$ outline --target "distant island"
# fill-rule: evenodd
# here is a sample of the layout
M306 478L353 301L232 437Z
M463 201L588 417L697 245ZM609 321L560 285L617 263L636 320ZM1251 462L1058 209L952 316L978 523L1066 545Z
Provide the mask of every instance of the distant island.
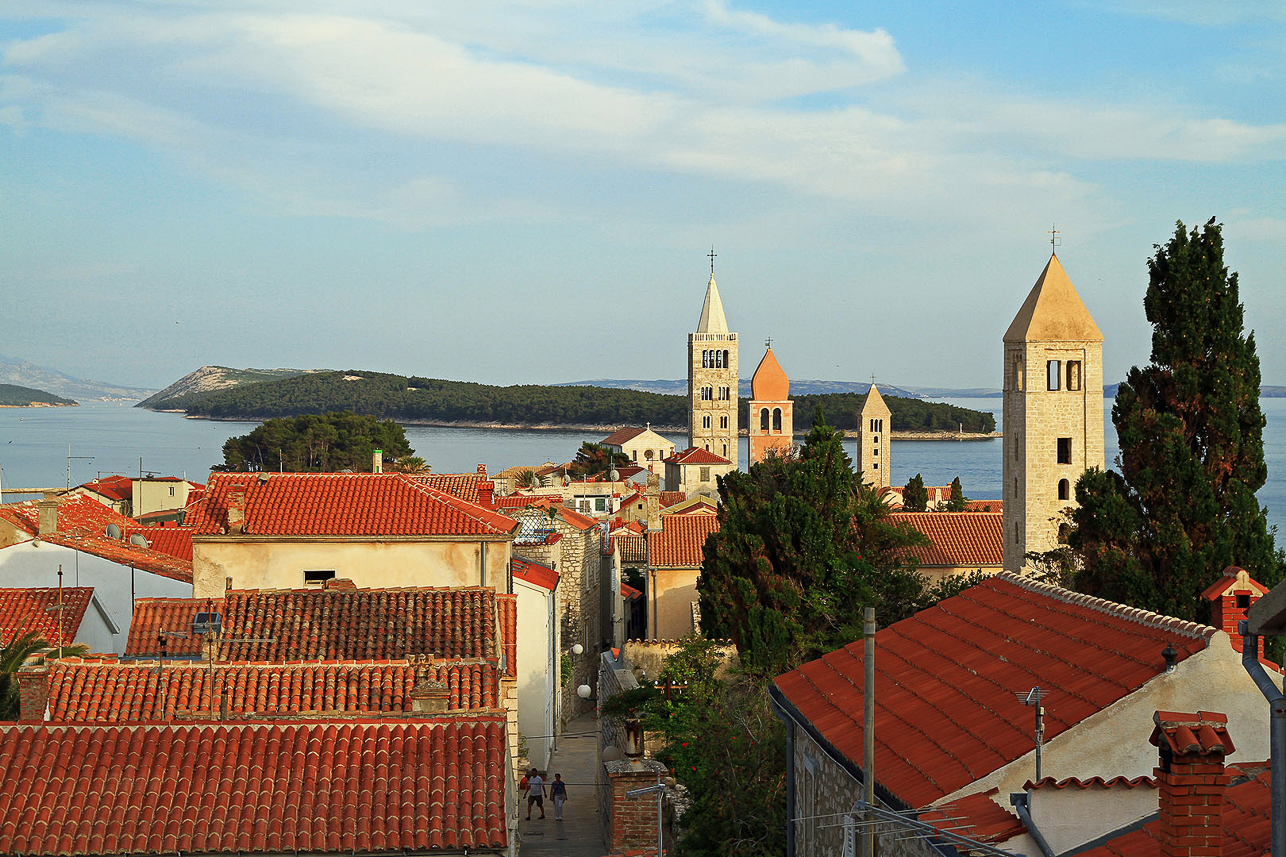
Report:
M612 431L622 426L650 424L659 431L686 431L687 396L591 386L519 385L505 387L366 371L230 370L223 367L203 367L138 406L213 419L264 419L347 410L410 424L504 428ZM938 434L988 436L996 430L992 413L886 394L885 399L892 413L892 431L927 436ZM810 429L815 406L821 405L829 424L848 430L857 429L865 393L830 393L794 396L797 431ZM747 400L742 398L740 421L747 422Z
M0 407L57 407L78 406L76 401L58 396L48 392L23 386L0 383Z
M37 365L25 360L0 355L0 383L35 389L63 398L74 404L79 402L98 401L118 403L135 402L150 394L152 390L131 387L77 378L54 369Z

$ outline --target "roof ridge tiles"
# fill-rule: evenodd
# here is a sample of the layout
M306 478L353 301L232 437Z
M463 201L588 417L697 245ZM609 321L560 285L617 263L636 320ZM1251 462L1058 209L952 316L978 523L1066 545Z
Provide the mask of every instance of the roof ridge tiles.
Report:
M1211 626L1167 616L1143 609L1077 592L1010 572L1006 571L995 574L994 579L1006 581L1029 591L1038 593L1062 602L1086 607L1095 611L1128 619L1142 625L1160 630L1173 631L1197 639L1208 640L1220 630Z

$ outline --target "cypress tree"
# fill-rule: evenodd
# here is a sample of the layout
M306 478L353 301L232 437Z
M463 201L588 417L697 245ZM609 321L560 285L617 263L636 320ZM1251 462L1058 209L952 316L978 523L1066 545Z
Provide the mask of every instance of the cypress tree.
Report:
M1199 595L1228 565L1239 565L1268 587L1282 579L1283 558L1254 493L1267 481L1261 436L1265 421L1259 406L1260 371L1253 334L1245 334L1236 276L1224 266L1221 227L1212 220L1188 233L1180 222L1172 239L1149 260L1149 285L1143 307L1153 327L1151 363L1130 370L1111 411L1121 447L1120 472L1090 470L1079 480L1070 545L1081 565L1074 582L1081 591L1193 621L1208 620L1209 606Z
M964 511L966 508L967 499L964 494L962 484L958 476L953 479L951 486L951 495L946 505L946 511Z
M921 474L917 473L903 488L903 511L914 512L921 512L926 511L928 499L927 492Z

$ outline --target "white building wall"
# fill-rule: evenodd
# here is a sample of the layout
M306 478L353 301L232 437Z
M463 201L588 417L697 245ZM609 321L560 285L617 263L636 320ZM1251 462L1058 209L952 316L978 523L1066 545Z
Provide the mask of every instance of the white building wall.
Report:
M557 690L559 686L558 628L555 593L515 577L514 588L517 599L517 675L519 732L527 739L529 764L545 771L555 742L553 737L557 730Z

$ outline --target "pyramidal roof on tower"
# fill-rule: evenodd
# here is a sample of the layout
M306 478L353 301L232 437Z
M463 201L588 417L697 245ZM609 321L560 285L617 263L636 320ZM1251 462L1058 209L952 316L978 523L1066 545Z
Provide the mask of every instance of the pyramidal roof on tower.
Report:
M713 273L711 273L698 326L696 333L717 334L727 334L729 330L721 300Z
M758 401L784 401L789 398L789 381L770 347L768 347L764 356L751 378L752 398Z
M891 411L888 407L874 382L872 382L865 402L861 411L862 415L875 414L891 415Z
M1056 255L1052 256L1003 338L1004 342L1016 342L1050 340L1057 341L1103 341L1102 334L1070 281Z

